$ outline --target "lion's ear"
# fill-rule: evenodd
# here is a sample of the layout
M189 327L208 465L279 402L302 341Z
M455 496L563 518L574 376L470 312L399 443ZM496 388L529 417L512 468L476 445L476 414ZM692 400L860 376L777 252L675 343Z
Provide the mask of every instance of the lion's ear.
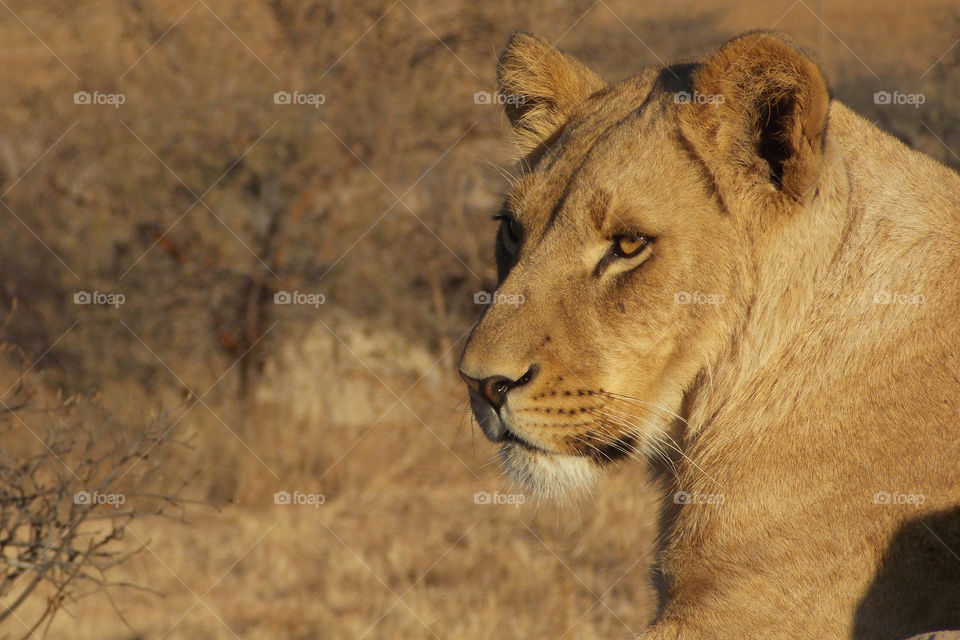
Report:
M821 169L823 143L830 98L828 86L820 66L787 37L771 32L755 32L738 37L726 43L693 72L693 96L678 103L681 127L715 178L719 190L738 193L720 194L732 199L747 198L754 202L763 193L781 200L785 195L791 202L804 202L814 189Z
M548 142L563 126L573 111L585 98L605 86L604 82L592 71L576 59L562 52L543 39L528 33L517 32L508 42L498 61L497 70L497 88L514 132L516 142L523 154L527 154Z

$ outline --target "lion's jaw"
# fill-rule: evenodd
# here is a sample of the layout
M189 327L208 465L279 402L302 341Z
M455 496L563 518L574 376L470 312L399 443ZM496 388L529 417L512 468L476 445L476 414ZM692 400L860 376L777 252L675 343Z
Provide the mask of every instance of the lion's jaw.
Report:
M531 441L529 426L516 417L535 410L534 405L511 401L512 406L497 411L474 391L469 390L470 404L475 418L486 436L492 441L501 443L499 456L504 473L524 490L555 502L565 502L569 499L581 497L588 493L598 476L614 461L636 455L663 455L663 447L657 437L665 437L671 418L667 413L652 415L641 411L632 416L618 415L623 424L622 430L602 443L599 439L588 447L564 447L548 440ZM597 409L597 424L603 424L603 415L611 416L611 411ZM578 436L580 441L585 442L586 436Z

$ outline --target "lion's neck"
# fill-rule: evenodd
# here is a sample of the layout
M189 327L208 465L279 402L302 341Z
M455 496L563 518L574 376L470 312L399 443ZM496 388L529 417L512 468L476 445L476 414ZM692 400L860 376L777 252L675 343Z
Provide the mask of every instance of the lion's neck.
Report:
M824 171L809 209L781 223L755 243L752 262L745 267L747 303L725 351L706 369L688 396L690 434L695 437L736 398L757 398L759 380L773 380L761 401L777 408L771 415L787 413L797 402L809 402L811 396L795 385L794 380L821 380L844 371L846 392L856 394L857 368L877 363L864 352L896 351L898 342L958 308L957 294L944 295L942 281L956 273L960 226L956 215L944 215L960 198L960 178L934 161L909 149L838 104L831 109L831 137L824 154ZM913 187L924 173L933 173L944 191L932 195ZM904 166L891 177L891 158ZM871 373L865 370L860 372L865 380ZM771 371L782 377L780 385Z
M960 271L960 177L927 158L910 150L843 109L834 109L835 145L825 156L834 163L806 220L791 221L759 251L748 275L749 301L724 353L702 371L684 399L682 419L675 423L676 454L659 478L664 484L661 518L661 560L668 574L697 573L699 565L664 550L684 548L676 536L696 541L702 559L709 544L735 546L770 535L765 527L775 519L789 529L792 518L805 518L812 503L838 510L829 519L867 513L835 499L838 491L864 492L863 505L873 492L901 486L928 496L931 510L960 499L958 475L954 464L930 460L931 452L954 452L960 411L955 399L960 370L960 324L956 320L960 297L955 275ZM729 501L723 509L688 509L675 502L678 489L693 494L723 494ZM915 184L938 184L936 194L921 192Z

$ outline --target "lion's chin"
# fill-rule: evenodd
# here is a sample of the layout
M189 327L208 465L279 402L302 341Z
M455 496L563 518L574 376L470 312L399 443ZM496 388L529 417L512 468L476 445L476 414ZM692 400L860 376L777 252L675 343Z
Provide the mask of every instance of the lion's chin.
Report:
M501 449L500 454L503 460L506 473L525 490L531 492L535 497L544 498L561 503L571 502L590 493L599 471L598 465L589 457L554 453L550 453L513 442L507 442Z

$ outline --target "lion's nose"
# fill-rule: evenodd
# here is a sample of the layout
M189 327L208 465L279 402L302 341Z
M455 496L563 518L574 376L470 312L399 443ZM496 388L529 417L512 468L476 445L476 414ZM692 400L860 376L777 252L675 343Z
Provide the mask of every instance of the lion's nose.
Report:
M527 384L536 376L536 366L531 366L524 375L515 380L502 376L492 376L480 379L472 377L460 370L460 374L469 387L481 396L497 411L502 407L506 400L508 394L511 390Z

